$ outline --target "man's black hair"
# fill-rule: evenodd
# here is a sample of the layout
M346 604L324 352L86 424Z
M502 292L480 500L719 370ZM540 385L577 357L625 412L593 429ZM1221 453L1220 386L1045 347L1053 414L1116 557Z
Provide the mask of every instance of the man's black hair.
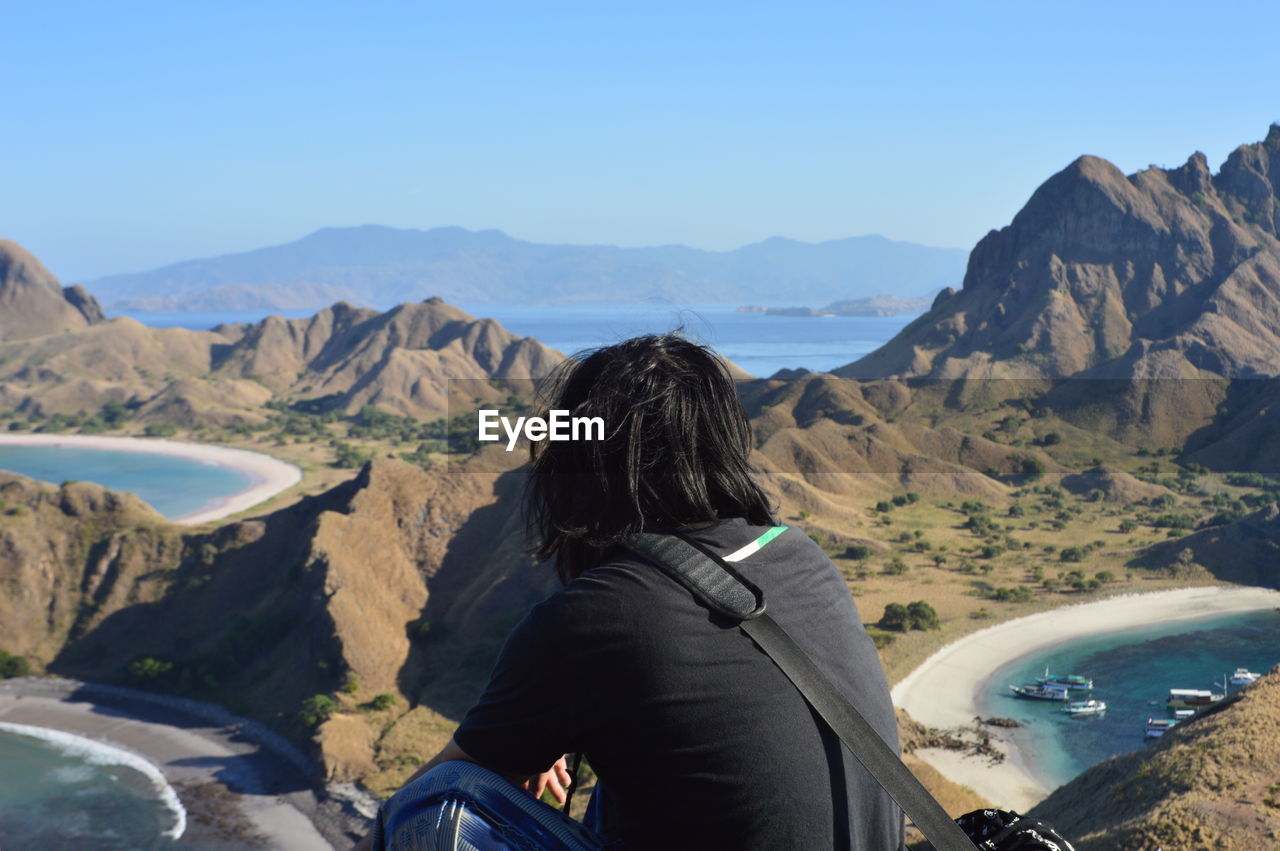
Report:
M559 577L566 582L584 573L630 534L643 530L663 530L738 516L757 526L775 523L769 501L750 473L748 457L752 447L751 429L725 362L707 348L674 333L637 337L579 355L564 362L542 387L548 409L567 410L574 417L601 417L605 439L531 442L532 465L526 488L527 518L538 558L555 558Z

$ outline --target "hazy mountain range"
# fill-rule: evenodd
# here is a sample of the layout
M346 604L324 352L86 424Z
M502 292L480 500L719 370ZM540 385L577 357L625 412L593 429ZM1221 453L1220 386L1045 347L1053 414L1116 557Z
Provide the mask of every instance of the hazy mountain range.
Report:
M86 284L109 310L238 310L319 309L340 300L380 307L438 296L450 302L522 304L635 303L658 297L682 303L775 303L781 298L818 303L883 294L920 297L961 281L966 253L963 249L929 247L870 235L812 244L777 237L722 253L676 245L638 248L539 244L515 239L497 230L471 231L455 227L415 230L370 226L322 229L292 243L212 258L192 260L141 273L110 276Z

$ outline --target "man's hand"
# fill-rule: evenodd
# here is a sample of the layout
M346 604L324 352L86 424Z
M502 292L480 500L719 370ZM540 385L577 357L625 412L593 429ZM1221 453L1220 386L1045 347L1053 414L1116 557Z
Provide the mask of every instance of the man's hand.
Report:
M567 797L567 790L572 781L568 770L565 757L561 756L547 771L528 777L499 772L512 783L528 791L537 798L541 798L544 791L550 789L554 798L563 805ZM413 773L406 783L413 781L434 767L445 762L458 760L477 763L483 765L460 748L454 741L451 741L434 757ZM365 851L372 848L372 832L357 845L355 851Z
M567 796L567 790L571 784L572 779L567 766L566 759L562 756L546 771L529 778L519 785L533 794L535 798L541 799L545 790L550 789L553 796L559 803L563 804Z

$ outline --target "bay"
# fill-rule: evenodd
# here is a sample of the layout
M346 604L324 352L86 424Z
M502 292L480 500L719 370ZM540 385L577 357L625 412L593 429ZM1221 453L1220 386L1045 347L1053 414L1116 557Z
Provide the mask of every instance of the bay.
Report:
M1171 717L1165 704L1170 688L1209 689L1222 694L1222 678L1241 666L1260 674L1280 663L1280 611L1264 611L1120 630L1063 645L1016 660L994 672L979 703L984 716L1011 717L1025 725L1018 740L1034 743L1027 754L1030 770L1051 788L1066 783L1090 766L1116 755L1132 752L1154 740L1145 738L1146 719ZM1106 702L1108 709L1102 716L1073 717L1063 712L1062 702L1019 699L1010 694L1008 686L1032 683L1049 668L1053 674L1080 674L1094 679L1094 691L1071 691L1071 700L1098 699Z
M141 452L91 449L65 446L0 445L0 469L54 484L70 481L90 481L112 489L136 494L166 517L172 519L210 507L219 500L248 489L255 479L241 471L178 456Z

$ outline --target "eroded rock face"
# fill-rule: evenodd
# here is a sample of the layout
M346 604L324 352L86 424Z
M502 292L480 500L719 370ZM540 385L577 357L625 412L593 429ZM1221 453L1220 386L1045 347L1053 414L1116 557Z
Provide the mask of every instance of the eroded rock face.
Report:
M1280 764L1280 670L1278 666L1211 715L1183 722L1155 742L1132 753L1116 757L1092 767L1031 810L1030 815L1050 821L1081 850L1121 848L1273 848L1280 833L1280 810L1264 800L1275 801L1276 766Z
M82 286L63 288L55 277L32 255L16 243L0 239L0 341L15 341L78 330L103 320L103 312L97 301Z
M931 311L885 346L837 373L857 377L912 376L951 377L1063 377L1083 374L1095 377L1143 378L1276 375L1280 367L1280 244L1277 240L1280 188L1280 125L1273 125L1264 142L1238 147L1215 176L1199 152L1176 169L1152 168L1127 177L1104 159L1083 156L1043 184L1008 226L988 234L972 251L961 292L936 301Z

